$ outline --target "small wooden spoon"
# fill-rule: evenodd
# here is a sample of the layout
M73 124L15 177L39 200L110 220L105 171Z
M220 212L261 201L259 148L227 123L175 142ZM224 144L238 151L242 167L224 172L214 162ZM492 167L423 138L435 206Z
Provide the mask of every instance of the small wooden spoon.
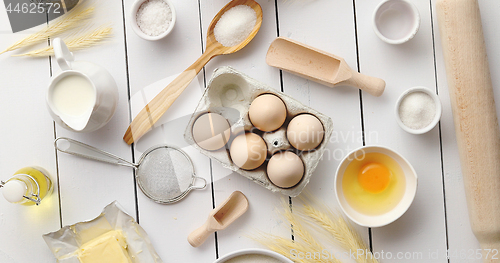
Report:
M384 92L385 86L385 81L381 79L364 75L352 70L343 59L334 55L287 38L282 37L278 37L271 43L266 57L266 61L268 65L279 68L308 79L330 87L343 86L352 86L367 92L372 95L378 97Z
M154 98L144 107L134 119L128 128L123 138L126 143L130 144L137 140L150 130L153 126L180 95L196 76L199 72L213 57L224 54L231 54L245 47L254 37L260 29L262 22L262 9L260 5L253 0L233 0L221 9L214 18L209 26L207 34L206 49L199 59L195 62L176 78ZM226 47L219 43L216 39L214 33L214 29L221 16L227 11L233 7L240 5L245 5L249 6L255 10L257 17L256 23L252 31L245 40L236 46Z
M193 247L197 247L204 243L204 242L210 234L216 231L222 230L232 223L243 214L247 211L249 204L247 199L245 195L239 191L235 191L218 207L211 212L207 220L204 225L197 229L192 232L188 237L188 241Z

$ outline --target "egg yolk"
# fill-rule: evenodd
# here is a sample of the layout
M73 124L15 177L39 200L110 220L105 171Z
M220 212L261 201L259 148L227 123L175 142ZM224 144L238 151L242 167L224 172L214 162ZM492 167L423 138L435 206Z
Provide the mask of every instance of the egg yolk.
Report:
M389 169L385 166L381 164L377 163L368 163L363 165L360 170L358 174L358 181L362 188L367 191L373 193L379 193L385 190L389 184L391 177L391 173Z

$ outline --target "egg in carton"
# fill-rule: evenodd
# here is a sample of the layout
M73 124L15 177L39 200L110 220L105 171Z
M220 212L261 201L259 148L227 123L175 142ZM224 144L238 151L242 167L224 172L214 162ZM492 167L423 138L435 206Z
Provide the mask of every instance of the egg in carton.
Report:
M270 87L226 65L215 70L199 103L187 126L184 137L187 142L197 148L201 153L222 164L222 166L238 173L272 191L294 197L300 194L308 183L321 158L333 132L333 122L331 118L303 104L289 96ZM208 112L220 114L227 120L231 128L231 136L224 148L214 151L209 151L202 148L196 143L193 137L193 126L198 117ZM254 127L249 118L249 108L254 99L263 94L272 94L277 96L284 102L287 112L286 120L280 128L272 132L263 132ZM233 164L229 151L232 140L244 132L252 132L262 136L267 146L267 160L255 170L245 170ZM275 185L270 181L267 175L267 164L270 157L277 152L289 150L298 154L304 165L304 174L300 182L291 188L282 188ZM304 113L313 114L323 125L324 135L322 142L312 151L299 151L291 146L286 135L287 125L294 117Z

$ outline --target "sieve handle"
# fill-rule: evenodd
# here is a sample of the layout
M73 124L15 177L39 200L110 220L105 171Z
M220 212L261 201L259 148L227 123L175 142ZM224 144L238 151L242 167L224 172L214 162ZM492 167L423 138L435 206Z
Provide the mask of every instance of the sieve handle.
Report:
M114 164L130 167L137 168L137 165L134 164L117 156L78 141L63 137L59 137L54 142L54 146L58 151L93 160Z
M198 177L194 176L192 182L192 183L189 189L191 190L192 189L199 190L197 189L202 189L206 188L207 182L204 178L200 177ZM197 179L198 180L199 180L203 182L203 185L198 186L195 184Z

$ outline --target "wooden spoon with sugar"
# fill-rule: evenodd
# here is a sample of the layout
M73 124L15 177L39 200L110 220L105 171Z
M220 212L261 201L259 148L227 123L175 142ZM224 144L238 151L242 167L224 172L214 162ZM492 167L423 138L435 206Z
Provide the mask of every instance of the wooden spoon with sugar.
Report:
M220 55L233 53L245 47L254 37L260 29L262 22L262 9L260 5L253 0L233 0L221 9L214 18L209 26L207 34L206 49L199 59L195 62L177 77L143 108L133 120L126 132L123 138L127 144L131 144L137 140L150 130L153 126L168 109L197 75L206 64L214 57ZM223 14L232 8L239 5L245 5L250 7L256 12L256 22L252 30L246 38L238 44L233 46L227 47L217 41L214 33L215 27Z

